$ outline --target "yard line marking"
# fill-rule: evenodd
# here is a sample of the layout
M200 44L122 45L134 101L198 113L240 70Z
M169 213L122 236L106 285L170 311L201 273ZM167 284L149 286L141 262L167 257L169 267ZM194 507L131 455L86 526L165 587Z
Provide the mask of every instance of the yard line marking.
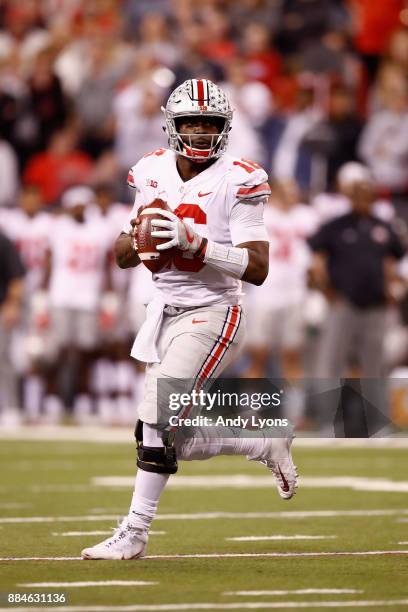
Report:
M120 515L101 515L95 516L58 516L54 517L50 516L20 517L10 517L0 518L0 523L14 524L15 523L33 523L76 522L101 521L105 520L110 521L117 521Z
M263 512L218 512L196 513L179 513L159 514L155 517L155 521L162 520L207 520L230 519L256 519L263 518L267 519L280 518L298 519L307 518L333 518L343 516L365 517L369 516L374 517L408 515L408 509L378 509L373 510L361 510L339 511L335 510L289 511ZM121 514L107 514L105 515L51 516L19 517L0 517L0 524L38 523L47 522L51 523L56 522L78 522L117 521Z
M304 608L326 608L359 607L404 606L408 604L408 599L393 599L389 600L367 600L345 601L312 601L308 602L294 601L272 602L250 602L224 603L185 603L148 605L144 604L140 604L123 606L57 606L58 612L175 612L197 610L226 610L259 609ZM49 612L50 607L13 607L11 609L15 612ZM0 608L0 612L10 612L11 608Z
M353 594L364 593L364 590L349 589L311 588L307 589L281 590L261 590L257 591L253 590L233 591L224 592L223 595L232 596L252 596L287 595L322 594Z
M103 444L107 443L112 444L123 443L130 444L135 442L128 428L92 426L55 426L39 425L34 428L26 425L9 429L3 428L0 432L0 439L6 440L33 440L59 442L58 441L88 442ZM298 447L327 448L408 448L408 438L404 437L370 438L321 438L319 431L306 437L297 437L295 443Z
M398 519L398 521L396 522L403 523L408 523L408 519L402 518L403 519Z
M249 536L233 537L225 538L225 540L230 541L250 542L257 541L271 541L294 540L314 540L331 539L335 539L338 537L335 535L324 535L320 536L316 535L295 535L291 536L283 535L273 535L271 536ZM408 542L404 543L408 545Z
M40 560L61 561L80 560L83 558L81 557L2 557L4 558L0 558L0 561L35 561Z
M85 531L80 531L58 532L52 532L53 537L54 536L61 536L65 537L72 536L85 536L89 535L93 536L102 535L107 535L112 534L112 529L109 530L105 530Z
M52 536L62 536L66 537L73 536L86 536L90 535L94 536L99 535L108 535L112 534L112 529L108 530L84 531L78 531L56 532L52 532ZM163 535L167 533L164 531L157 531L151 530L153 531L149 531L149 535Z
M204 553L196 554L192 553L167 555L152 555L144 557L143 560L154 559L179 559L226 558L248 558L267 557L278 558L285 557L289 558L296 557L312 557L335 556L367 556L404 555L408 555L408 550L376 550L374 551L342 551L308 552L271 552L249 553ZM82 557L0 557L0 562L13 561L26 561L49 560L59 561L76 560L82 560Z
M160 582L146 581L134 581L114 580L109 581L91 581L69 582L49 582L27 583L21 583L16 586L21 587L61 587L63 588L76 587L109 586L141 586L158 585Z
M401 541L397 543L400 545L408 545L408 541Z
M34 493L53 492L75 492L79 493L83 492L87 493L98 488L94 485L90 484L55 484L51 485L29 485L28 490Z
M326 477L312 477L299 477L299 486L305 488L348 488L359 491L392 492L408 492L408 481L395 481L383 478L354 477L350 476ZM177 475L170 479L167 486L171 488L181 488L185 489L196 488L209 488L213 489L220 488L235 488L239 489L262 488L270 488L272 484L271 477L267 475L263 476L256 476L244 474L236 474L234 475L192 476L185 476ZM129 488L134 487L134 477L122 476L104 476L91 478L91 486Z
M280 552L250 553L215 553L162 555L153 555L144 557L144 559L163 559L194 558L236 558L269 557L304 557L327 556L369 556L376 555L380 556L385 555L408 555L408 550L387 550L382 551L360 551L306 552Z
M357 491L390 492L408 492L408 481L397 481L381 478L369 478L345 476L335 477L312 477L299 477L299 485L303 488L347 488ZM272 483L270 475L258 476L253 476L242 474L228 476L224 475L212 476L177 476L169 480L168 487L176 489L208 488L212 489L221 488L241 489L270 488ZM62 493L66 492L87 493L91 490L96 490L101 487L133 489L134 485L134 478L125 476L94 477L89 484L74 484L28 485L28 490L34 493L53 492ZM5 486L0 489L6 491Z

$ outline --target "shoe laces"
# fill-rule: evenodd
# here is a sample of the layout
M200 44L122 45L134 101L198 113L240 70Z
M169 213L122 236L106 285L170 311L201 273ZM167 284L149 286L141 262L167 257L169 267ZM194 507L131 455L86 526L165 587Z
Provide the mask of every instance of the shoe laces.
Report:
M109 547L115 544L124 538L126 534L126 526L127 528L126 517L118 520L117 522L117 526L112 528L113 532L112 536L105 541L105 545Z
M106 543L107 546L110 546L125 538L127 536L133 540L134 538L143 541L142 534L142 529L134 527L129 524L128 517L124 517L117 520L117 527L113 527L113 533Z

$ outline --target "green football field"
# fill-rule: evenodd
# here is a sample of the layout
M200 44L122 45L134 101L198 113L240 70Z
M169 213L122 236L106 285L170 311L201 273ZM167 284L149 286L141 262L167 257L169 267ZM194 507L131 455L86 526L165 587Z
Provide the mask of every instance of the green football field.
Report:
M94 443L66 441L0 440L1 469L0 480L0 609L45 610L50 608L44 603L7 604L7 593L32 594L62 593L67 601L56 608L75 611L256 610L304 608L396 610L408 609L408 448L373 447L342 448L332 444L324 448L306 447L295 441L294 456L302 478L296 497L288 503L280 499L267 469L238 457L223 457L204 462L183 463L162 497L158 518L154 521L146 559L137 561L80 561L80 550L105 538L128 506L132 489L135 455L130 433L128 443Z

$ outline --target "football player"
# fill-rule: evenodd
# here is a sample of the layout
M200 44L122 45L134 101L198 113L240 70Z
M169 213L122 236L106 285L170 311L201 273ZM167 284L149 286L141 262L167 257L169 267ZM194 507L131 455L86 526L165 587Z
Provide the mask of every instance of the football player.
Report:
M45 336L40 324L39 309L41 305L41 293L40 289L45 272L46 254L54 219L53 215L43 210L44 205L38 187L31 185L22 186L19 196L18 207L0 210L0 226L4 232L14 243L18 250L25 268L22 316L20 319L17 340L19 348L20 363L26 374L22 381L24 412L30 422L37 422L39 418L43 388L41 369L38 362L43 353L43 347L45 343Z
M25 279L26 292L29 297L41 284L44 271L46 250L48 246L48 238L50 234L53 218L51 214L42 210L43 204L39 189L33 185L27 185L22 187L17 207L0 210L0 225L3 230L16 245L27 272Z
M171 93L164 111L169 146L146 154L129 172L129 184L136 189L135 203L129 222L116 242L116 259L121 268L136 266L140 261L134 234L139 222L138 209L159 197L168 202L171 211L157 209L157 218L152 220L152 236L167 239L156 248L162 252L173 247L175 254L171 263L153 276L157 294L147 308L147 317L137 336L131 353L134 358L147 362L144 399L138 409L139 419L136 428L138 470L130 510L112 536L101 543L81 551L84 559L126 559L144 557L149 528L157 509L159 498L170 475L177 471L177 459L204 459L221 454L243 455L266 464L275 477L280 495L287 499L293 496L296 486L296 470L290 454L291 438L210 437L198 429L193 437L184 439L172 436L164 425L158 407L160 379L194 380L194 389L203 388L207 379L219 376L241 349L244 339L245 315L240 304L241 280L257 285L263 284L268 272L268 238L263 222L263 205L270 192L266 173L258 164L229 156L226 151L233 113L226 95L216 84L204 79L192 79L186 81Z
M251 315L248 326L248 343L252 360L251 368L246 372L246 376L257 378L267 377L267 363L271 356L282 356L282 369L284 378L301 378L300 353L304 337L304 306L307 288L307 271L311 261L311 254L305 239L317 230L318 218L312 207L301 203L298 185L290 178L274 182L273 193L265 210L264 219L270 242L269 276L260 289L250 288L247 306Z
M47 392L44 404L46 414L58 414L63 409L58 395L60 378L70 358L77 361L79 374L74 409L75 416L79 416L91 413L91 398L89 392L89 376L95 353L100 341L99 318L102 297L104 286L110 288L109 267L109 254L111 243L111 233L103 222L97 218L87 219L86 208L93 203L94 195L91 189L85 186L79 186L68 189L62 196L62 213L54 223L53 231L49 241L49 249L47 253L47 270L42 287L47 290L47 298L51 321L49 344L51 352L48 371Z

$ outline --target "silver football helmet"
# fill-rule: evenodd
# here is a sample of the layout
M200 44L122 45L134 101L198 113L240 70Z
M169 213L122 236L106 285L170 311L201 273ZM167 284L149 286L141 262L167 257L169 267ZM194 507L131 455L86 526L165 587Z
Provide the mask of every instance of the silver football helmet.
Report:
M169 139L169 147L177 153L197 162L201 162L220 157L226 150L233 112L226 94L215 84L211 81L206 79L190 79L181 84L171 93L165 108L161 107L165 117L166 129ZM177 118L192 116L202 115L221 118L224 122L220 132L216 134L205 134L211 137L209 149L194 148L193 141L195 135L180 133L177 128Z

